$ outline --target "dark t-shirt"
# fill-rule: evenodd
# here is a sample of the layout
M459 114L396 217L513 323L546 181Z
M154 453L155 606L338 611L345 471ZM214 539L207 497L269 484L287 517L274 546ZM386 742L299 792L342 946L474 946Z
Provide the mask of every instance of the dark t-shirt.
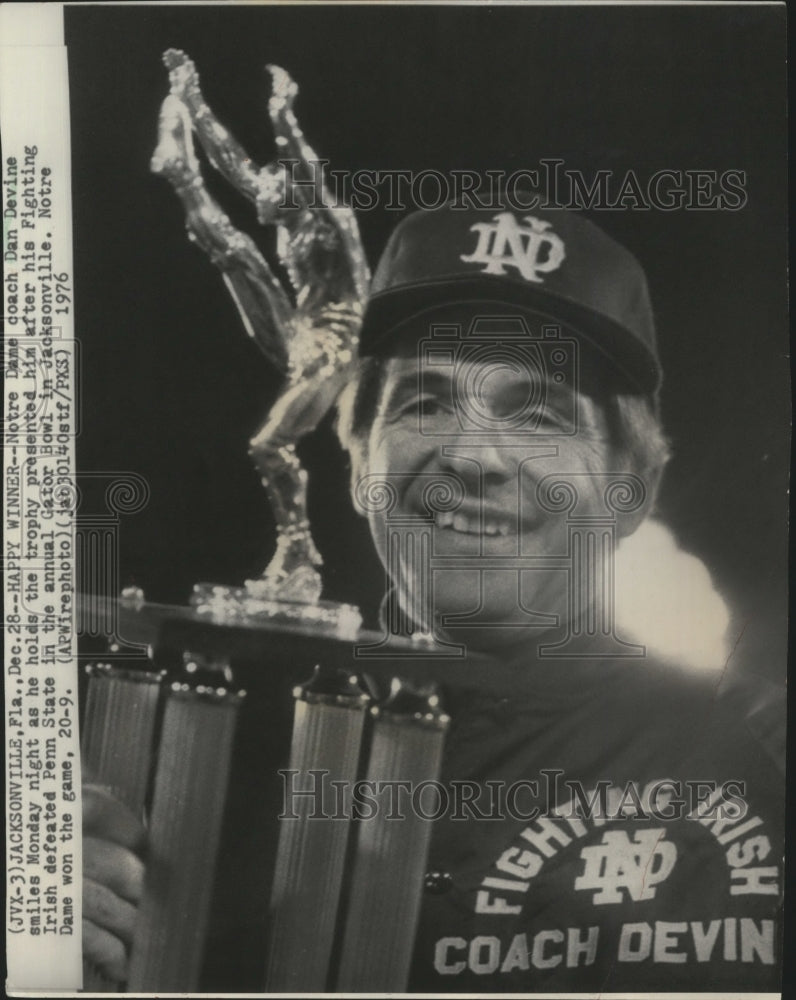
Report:
M481 798L435 822L409 990L414 992L695 991L776 990L779 982L784 776L770 753L752 731L751 719L770 725L755 682L729 688L720 675L688 672L650 659L541 661L527 653L517 658L518 682L510 697L466 690L442 691L452 722L446 743L442 778L456 803L456 783L476 783ZM267 897L276 844L274 767L289 739L289 719L264 727L259 709L243 721L237 750L244 777L231 785L203 989L261 991L267 930Z
M448 817L435 825L429 864L432 876L424 901L410 989L420 991L616 991L775 990L779 981L782 826L782 774L737 709L751 706L737 689L730 699L718 675L694 674L646 660L529 662L527 689L508 698L460 695L448 698L455 723L447 743L444 776L448 783L471 779L483 786L481 816L495 808L498 788L517 788L512 809L504 802L502 819ZM534 804L541 813L529 819Z

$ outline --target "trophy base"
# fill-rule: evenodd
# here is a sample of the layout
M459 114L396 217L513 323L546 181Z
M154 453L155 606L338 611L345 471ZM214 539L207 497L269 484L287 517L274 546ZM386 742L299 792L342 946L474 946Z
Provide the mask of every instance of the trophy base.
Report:
M320 600L314 603L277 599L252 591L245 587L233 587L209 583L198 583L194 587L190 603L196 612L220 624L241 624L247 621L254 621L260 624L267 621L278 625L307 627L319 633L353 640L358 636L362 622L360 612L354 605Z

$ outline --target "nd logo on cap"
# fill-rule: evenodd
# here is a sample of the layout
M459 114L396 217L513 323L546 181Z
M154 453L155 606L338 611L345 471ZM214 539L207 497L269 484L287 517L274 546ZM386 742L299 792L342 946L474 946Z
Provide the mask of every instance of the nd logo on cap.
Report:
M470 231L478 233L478 243L473 253L459 256L463 262L484 264L483 273L495 275L504 275L507 267L515 268L525 280L542 283L543 279L538 274L558 270L565 257L564 243L551 229L551 224L532 216L525 216L522 225L511 212L502 212L495 215L491 222L477 223L470 227Z
M405 332L406 322L428 310L448 304L475 300L506 315L505 305L515 305L536 313L540 323L559 323L609 362L610 373L630 391L655 392L660 384L660 367L657 352L654 320L645 273L633 254L581 214L557 209L553 217L540 207L512 205L503 200L484 208L454 201L436 209L414 211L396 226L375 271L360 337L360 355L388 355Z

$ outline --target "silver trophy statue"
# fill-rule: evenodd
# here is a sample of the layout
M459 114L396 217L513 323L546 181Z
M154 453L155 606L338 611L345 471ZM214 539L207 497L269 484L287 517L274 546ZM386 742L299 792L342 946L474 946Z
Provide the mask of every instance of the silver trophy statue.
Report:
M188 235L220 270L249 335L284 377L284 385L261 430L251 439L250 454L259 473L276 519L276 552L261 576L238 588L198 584L192 601L197 608L225 620L252 616L299 622L344 633L354 632L359 624L358 612L349 606L321 600L320 556L311 537L306 498L307 476L296 455L296 443L314 429L332 406L355 364L358 340L370 278L353 210L333 204L322 184L317 157L305 140L292 109L298 87L281 67L268 66L273 86L268 108L280 160L259 168L218 120L204 100L194 64L184 53L173 49L163 54L172 87L160 111L158 143L151 161L152 172L166 176L184 205ZM195 133L210 165L254 203L259 225L276 227L276 254L292 286L290 295L250 237L236 228L206 188L192 139Z

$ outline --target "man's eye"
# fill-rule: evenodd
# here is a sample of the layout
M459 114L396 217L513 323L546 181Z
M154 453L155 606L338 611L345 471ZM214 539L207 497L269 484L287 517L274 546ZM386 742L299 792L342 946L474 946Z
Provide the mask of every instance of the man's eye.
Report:
M530 423L537 431L552 430L558 430L564 422L561 415L549 406L540 408L530 415Z
M441 400L435 397L424 397L418 400L416 408L418 413L425 417L431 417L442 413L447 412L448 408L444 406Z
M434 396L425 396L415 398L406 404L401 410L401 416L417 416L425 418L430 418L448 412L450 407L445 405L442 400Z

